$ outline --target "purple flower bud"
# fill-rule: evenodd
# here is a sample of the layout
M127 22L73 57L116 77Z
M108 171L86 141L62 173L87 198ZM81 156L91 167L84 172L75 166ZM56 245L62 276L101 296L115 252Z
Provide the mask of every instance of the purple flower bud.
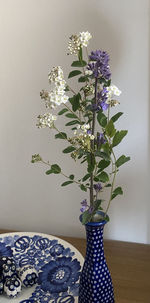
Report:
M88 211L91 215L94 209L94 207L90 206L88 210Z
M98 133L97 138L97 143L99 147L101 144L105 144L106 142L106 140L103 133Z
M94 188L97 193L102 189L102 187L101 183L96 183L98 184L94 184Z
M91 134L92 133L91 130L87 130L87 134Z
M103 111L108 109L109 105L110 104L105 103L105 101L103 101L100 103L100 107L101 107Z
M86 209L88 207L84 206L80 208L80 211L83 213Z
M82 206L87 206L85 207L89 206L87 204L87 199L84 199L81 203Z

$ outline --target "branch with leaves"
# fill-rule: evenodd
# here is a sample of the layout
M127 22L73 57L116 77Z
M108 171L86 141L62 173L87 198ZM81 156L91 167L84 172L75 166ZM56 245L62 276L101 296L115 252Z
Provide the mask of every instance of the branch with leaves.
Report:
M51 164L42 160L41 156L38 154L32 156L32 163L41 162L51 167L46 173L47 175L54 174L61 174L68 180L61 184L62 187L75 183L84 191L89 191L89 204L86 198L81 202L82 220L83 224L95 220L95 216L98 211L103 211L106 220L109 220L108 211L112 200L117 196L123 194L123 190L120 186L115 188L115 179L120 167L125 163L131 159L122 154L117 160L115 153L115 149L127 134L127 130L117 130L115 124L123 113L119 112L111 117L111 108L119 104L115 97L122 93L116 86L111 83L111 75L109 63L109 55L104 51L100 50L92 51L90 56L87 51L87 46L91 38L91 34L87 32L82 32L77 35L71 35L68 48L70 54L76 56L76 60L71 64L72 70L69 72L68 81L74 77L81 86L77 94L65 80L62 68L59 66L53 68L48 76L49 82L52 87L50 92L42 90L40 94L45 103L48 112L38 117L37 127L42 128L48 127L56 131L55 139L61 139L66 140L69 144L62 152L71 156L75 161L79 160L81 164L87 163L87 168L83 177L79 179L75 177L72 173L68 176L64 173L58 164ZM70 138L66 132L60 130L56 127L58 116L60 119L63 115L68 121L64 126L73 132ZM110 197L105 210L102 206L103 199L98 199L104 190L110 190ZM58 106L63 106L56 116L50 112L55 110ZM86 50L87 62L83 57L84 46Z

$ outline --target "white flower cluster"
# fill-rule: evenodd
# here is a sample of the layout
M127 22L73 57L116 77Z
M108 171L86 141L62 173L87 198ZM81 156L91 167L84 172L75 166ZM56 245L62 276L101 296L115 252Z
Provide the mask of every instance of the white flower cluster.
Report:
M84 136L84 138L88 137L90 140L94 140L95 137L90 132L88 133L89 128L90 130L90 125L89 124L85 124L83 125L79 125L78 124L77 129L82 131L82 132L78 134L80 138L81 137ZM78 132L76 129L74 132L74 135L77 135Z
M46 113L43 115L39 115L38 118L37 127L40 128L47 128L45 127L53 128L54 126L54 121L58 120L57 119L57 116L53 115L50 113Z
M113 105L111 106L115 106L120 103L116 100L113 100L113 97L116 96L120 96L121 92L115 85L110 85L112 86L107 87L107 91L108 91L107 95L107 99L106 103L109 104Z
M55 83L55 84L60 86L61 85L65 86L64 76L62 68L59 66L55 67L54 66L48 75L48 77L50 84Z
M54 67L49 74L48 77L50 84L54 83L55 87L54 88L49 94L50 102L50 106L48 107L54 108L58 105L60 105L67 102L69 98L66 94L65 96L66 81L64 80L64 76L62 68L59 65L58 67Z
M92 75L93 73L93 71L91 70L87 70L89 69L85 70L85 74L88 75Z
M92 38L92 36L88 31L86 32L81 32L77 35L72 35L70 38L69 44L68 46L69 54L75 54L77 55L79 50L81 49L79 48L85 46L86 48L88 44L90 39Z
M90 39L92 38L92 36L88 31L86 32L80 32L79 37L79 41L80 39L81 46L87 47Z
M76 159L78 155L78 151L76 151L81 149L79 148L81 148L90 152L91 150L91 140L94 140L95 136L91 134L90 130L90 126L89 124L85 124L83 125L79 125L75 131L74 132L74 137L68 139L69 142L75 146L77 150L73 152L71 156L75 159Z
M69 97L66 94L65 96L66 81L64 80L64 76L63 71L59 65L58 67L54 67L49 74L48 77L50 84L54 84L54 89L49 92L45 90L42 90L40 94L41 98L44 99L46 107L48 108L55 109L57 106L67 102Z

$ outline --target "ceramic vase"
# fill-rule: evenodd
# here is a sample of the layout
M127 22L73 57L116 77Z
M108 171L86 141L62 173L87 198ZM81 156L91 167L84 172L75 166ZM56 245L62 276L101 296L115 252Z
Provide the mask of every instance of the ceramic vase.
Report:
M103 235L104 226L108 221L104 220L100 222L90 222L85 225L86 231L87 242L85 262L84 263L80 278L79 294L79 298L78 303L113 303L115 302L114 298L114 294L111 276L108 268L104 254Z

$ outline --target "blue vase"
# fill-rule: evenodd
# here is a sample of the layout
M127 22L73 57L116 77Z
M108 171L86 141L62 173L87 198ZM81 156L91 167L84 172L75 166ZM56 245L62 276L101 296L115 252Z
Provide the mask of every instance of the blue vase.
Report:
M80 279L79 294L79 298L78 303L115 303L112 281L111 277L105 258L104 254L103 239L103 234L104 226L108 221L104 220L100 222L90 222L85 225L86 230L87 242L86 255L85 260L81 274ZM105 213L100 213L103 214Z

